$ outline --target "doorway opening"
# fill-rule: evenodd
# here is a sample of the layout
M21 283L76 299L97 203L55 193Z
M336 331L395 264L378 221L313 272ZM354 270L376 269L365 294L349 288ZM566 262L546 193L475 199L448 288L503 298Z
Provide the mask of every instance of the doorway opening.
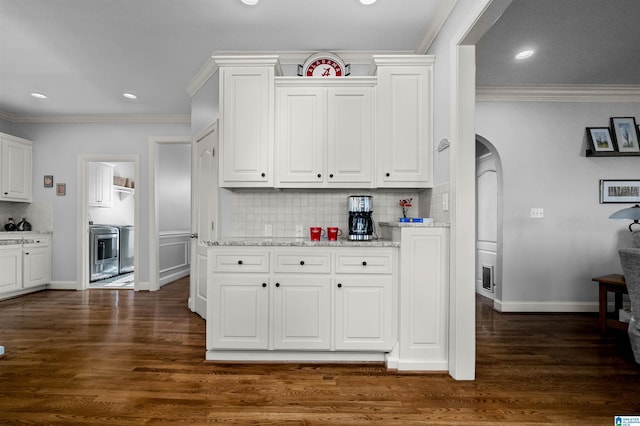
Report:
M78 161L78 218L77 222L78 272L79 281L76 286L78 290L94 288L116 288L140 290L139 267L139 239L135 237L139 222L139 197L135 196L136 183L139 182L139 155L80 155Z
M500 157L494 146L482 136L476 135L476 212L476 293L495 301L496 299L500 300L502 295L502 175L502 169Z
M191 204L191 178L192 170L191 137L149 137L149 164L150 168L149 191L149 218L148 222L149 242L149 290L155 291L165 284L190 275L191 255Z

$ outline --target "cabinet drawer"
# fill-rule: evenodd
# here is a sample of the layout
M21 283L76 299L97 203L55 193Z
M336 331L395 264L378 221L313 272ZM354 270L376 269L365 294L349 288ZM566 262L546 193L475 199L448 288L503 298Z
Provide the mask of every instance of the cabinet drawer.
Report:
M274 272L288 272L301 273L305 272L312 273L329 273L331 268L331 258L330 254L326 252L320 253L307 253L303 250L300 250L300 253L288 252L274 252Z
M212 269L216 272L269 272L269 252L247 252L238 251L236 252L230 251L223 253L215 253L213 258Z
M346 254L336 253L336 273L357 273L361 274L365 273L378 274L390 274L393 270L393 253L384 251L384 253L368 253L358 254L352 253Z
M24 242L23 247L27 248L36 247L48 247L49 245L49 238L47 237L27 237L29 238L25 238Z

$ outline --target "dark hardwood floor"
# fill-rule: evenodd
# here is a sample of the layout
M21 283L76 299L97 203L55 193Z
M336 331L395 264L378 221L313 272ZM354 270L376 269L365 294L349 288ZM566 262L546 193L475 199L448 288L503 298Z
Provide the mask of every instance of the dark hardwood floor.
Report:
M596 314L498 314L480 297L477 303L477 381L456 381L443 373L396 373L376 364L350 365L284 364L219 364L204 362L205 322L187 309L188 279L183 279L154 292L137 292L122 290L44 291L0 303L0 343L7 353L0 358L0 424L60 425L199 424L214 423L291 425L324 424L347 425L400 425L423 424L454 425L537 425L541 424L594 425L614 425L614 415L640 415L640 367L633 360L626 334L618 333L605 339L599 338Z

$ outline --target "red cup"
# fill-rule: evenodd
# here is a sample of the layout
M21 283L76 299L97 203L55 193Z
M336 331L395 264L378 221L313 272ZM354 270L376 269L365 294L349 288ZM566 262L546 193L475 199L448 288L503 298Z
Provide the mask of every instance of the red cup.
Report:
M338 237L342 235L342 233L343 233L341 229L337 227L328 227L327 230L328 240L331 241L336 241Z
M310 227L310 237L311 241L319 241L321 237L325 234L325 230L323 228L319 227Z

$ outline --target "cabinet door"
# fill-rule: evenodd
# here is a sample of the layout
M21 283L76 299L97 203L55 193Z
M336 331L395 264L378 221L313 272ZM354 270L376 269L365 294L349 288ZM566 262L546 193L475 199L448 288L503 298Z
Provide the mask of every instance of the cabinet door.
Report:
M327 140L327 181L330 185L345 186L342 184L364 184L372 187L372 174L374 154L373 88L369 87L332 87L328 89Z
M91 162L89 165L89 180L88 189L89 193L88 200L89 207L113 207L113 168L106 164L95 162Z
M336 350L391 350L395 340L394 332L396 323L393 307L393 277L389 275L375 276L336 275L335 304L336 325L335 346Z
M209 284L207 300L207 350L216 349L268 349L269 317L269 281L267 277L262 277L258 274L211 274L209 280Z
M8 139L2 139L0 156L1 160L1 182L0 200L24 202L31 202L32 198L32 145Z
M4 248L0 247L0 294L15 290L19 290L22 286L22 248Z
M25 247L23 251L23 267L24 277L23 287L27 288L50 283L51 270L50 253L50 248L48 246L41 246Z
M278 150L277 154L278 186L285 187L300 186L307 187L322 186L325 181L325 169L324 164L326 116L326 89L314 87L282 87L277 89L277 118Z
M396 67L378 67L379 83L378 87L377 120L378 151L377 183L379 187L432 187L432 122L431 91L432 71L430 66L398 66Z
M274 278L274 283L272 287L274 316L273 331L274 349L325 350L330 349L330 277L307 275L280 275Z
M400 324L399 351L400 359L407 363L408 367L403 369L421 369L446 370L448 365L448 335L447 331L448 315L449 278L448 273L448 230L443 228L402 228L401 234L400 261L401 280L400 287Z
M273 172L274 108L273 68L265 67L221 67L220 76L221 81L220 136L221 163L220 174L221 185L228 187L258 186L257 187L273 186L274 181Z

